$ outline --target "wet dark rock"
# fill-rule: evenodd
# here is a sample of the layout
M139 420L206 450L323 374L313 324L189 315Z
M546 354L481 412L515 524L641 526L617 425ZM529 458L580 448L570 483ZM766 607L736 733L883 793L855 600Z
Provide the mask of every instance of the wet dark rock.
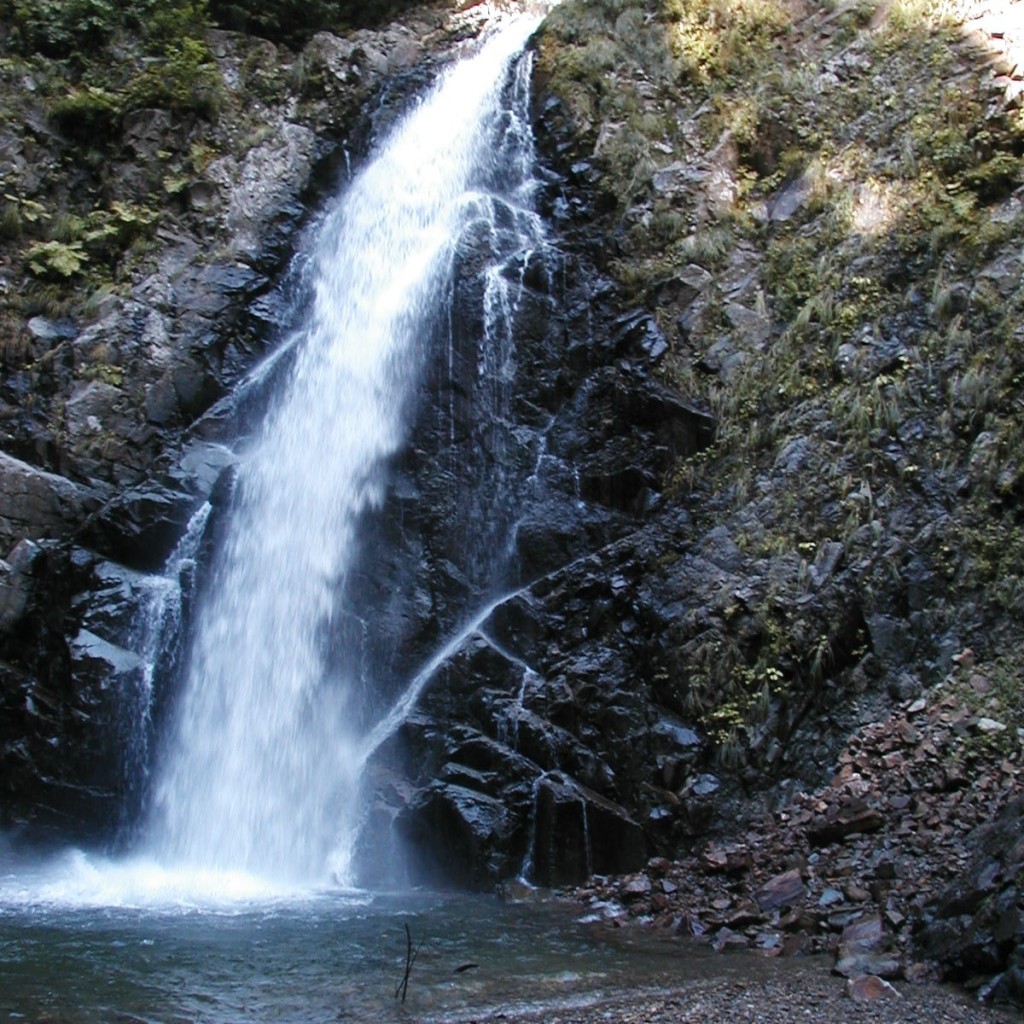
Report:
M0 773L3 779L0 825L30 827L37 836L53 838L68 829L86 838L107 832L119 822L126 794L130 754L122 745L125 735L120 727L124 689L138 679L139 658L84 628L78 597L89 590L95 565L91 555L54 542L22 543L14 550L0 575L0 605L3 611L0 630Z
M39 544L28 540L22 540L14 547L6 560L0 560L0 632L7 633L16 627L26 612L32 592L32 566L40 552Z
M98 495L66 478L40 469L0 453L0 537L5 549L24 537L33 539L68 537L79 527L86 514L98 504Z
M505 864L493 861L515 825L501 800L464 786L448 783L438 783L427 789L411 808L408 816L397 823L398 832L418 851L412 880L436 885L482 887L491 885L496 874L508 872Z
M625 356L640 357L655 364L668 352L668 343L654 319L643 310L622 318L620 330L612 340L617 352Z
M623 808L561 775L548 775L539 782L535 798L534 840L531 858L533 880L542 885L563 885L581 881L593 873L625 873L638 868L647 861L646 844L642 829Z
M927 908L923 925L915 936L918 947L925 956L942 962L947 978L962 980L978 975L998 976L991 987L991 998L1020 1001L1020 972L1024 962L1024 900L1019 885L1015 884L1024 868L1024 796L1008 803L998 818L979 827L974 837L975 856L968 868Z
M170 552L183 533L188 522L198 503L194 496L176 491L153 482L121 493L87 521L81 535L96 551L132 567L153 571L161 568Z

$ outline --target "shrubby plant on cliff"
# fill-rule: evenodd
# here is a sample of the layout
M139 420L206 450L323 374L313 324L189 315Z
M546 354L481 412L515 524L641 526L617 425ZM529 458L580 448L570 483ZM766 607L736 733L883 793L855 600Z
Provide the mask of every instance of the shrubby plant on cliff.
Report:
M59 315L81 306L91 289L103 289L116 282L150 240L166 197L157 189L125 193L106 179L121 153L125 117L142 108L164 109L188 131L192 119L215 120L226 97L224 84L206 39L210 25L205 0L129 0L123 4L100 0L0 0L6 26L0 72L10 85L0 115L18 137L25 122L46 123L64 158L77 169L72 189L46 159L31 173L12 174L4 191L0 232L7 243L16 243L9 257L28 274L27 286L14 297L9 316L0 317L0 350L10 353L23 349L13 338L24 318L35 313Z

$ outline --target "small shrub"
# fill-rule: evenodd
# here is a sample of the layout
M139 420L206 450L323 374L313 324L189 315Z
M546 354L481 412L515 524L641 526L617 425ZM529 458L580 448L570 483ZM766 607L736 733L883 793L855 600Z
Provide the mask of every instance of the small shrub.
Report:
M7 209L13 212L6 215L10 220L12 224L17 221L17 234L19 237L22 231L40 227L51 219L49 212L43 204L33 200L24 199L9 193L4 193L3 198Z
M199 35L209 26L205 0L5 0L0 6L0 12L10 27L9 41L14 51L24 54L38 53L57 59L94 53L109 44L118 33L128 30L138 33L160 46L188 35Z
M781 6L771 0L670 0L664 5L670 21L674 23L673 44L688 76L702 82L730 75L737 71L748 72L751 59L770 50L775 38L786 32L790 24L789 16Z
M169 196L178 196L186 192L191 184L193 179L189 175L181 174L168 174L163 177L162 184L165 193Z
M1007 152L1001 152L963 175L963 182L984 202L996 201L1011 193L1021 182L1021 161L1019 157Z
M262 43L251 50L243 61L241 69L241 79L247 90L265 103L274 104L282 101L286 94L286 78L281 69L277 51L270 43Z
M0 239L11 240L17 240L22 237L24 226L19 212L17 203L11 202L5 199L0 209Z
M211 26L206 0L179 0L169 3L165 0L137 0L134 13L131 17L133 28L145 36L151 45L159 48L188 37L199 38Z
M112 93L96 86L90 86L74 91L56 102L50 112L50 119L56 129L69 139L79 143L105 142L115 137L119 128L122 113L119 98Z
M169 110L177 114L194 113L210 121L215 120L224 101L224 84L212 54L205 42L197 38L187 37L167 45L165 53L165 61L147 68L130 81L127 91L129 106L133 109L155 107Z
M14 50L23 53L39 53L52 58L61 58L100 47L108 41L121 23L121 7L112 0L11 0L6 11L11 23L10 39Z
M89 259L82 243L78 241L67 243L52 240L45 242L36 242L31 245L27 253L27 262L30 272L40 278L50 280L69 280L82 272Z

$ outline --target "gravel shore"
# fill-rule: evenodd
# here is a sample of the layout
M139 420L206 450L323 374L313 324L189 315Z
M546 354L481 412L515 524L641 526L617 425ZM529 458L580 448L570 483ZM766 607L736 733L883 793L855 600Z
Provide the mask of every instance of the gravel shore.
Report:
M818 970L804 970L797 976L751 979L706 979L669 992L625 993L582 1006L551 1007L523 1012L500 1012L467 1020L466 1024L532 1024L537 1021L546 1024L795 1024L804 1020L818 1024L1012 1024L1020 1024L1019 1012L979 1004L961 990L945 986L894 984L894 992L871 1002L857 1002L847 994L847 980L831 976L823 963Z

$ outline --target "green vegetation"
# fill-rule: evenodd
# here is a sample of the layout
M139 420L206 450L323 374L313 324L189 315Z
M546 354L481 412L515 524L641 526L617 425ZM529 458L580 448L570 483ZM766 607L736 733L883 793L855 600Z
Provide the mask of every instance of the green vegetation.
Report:
M209 25L205 0L67 0L1 0L0 14L10 26L8 44L14 52L26 56L38 54L57 59L73 57L82 60L101 50L121 35L128 33L140 36L154 53L159 53L162 44L180 40L183 36L201 34Z
M169 110L177 115L194 113L208 120L214 121L225 98L221 77L208 46L203 40L187 37L167 43L164 49L164 59L160 64L145 68L129 82L125 92L126 106L130 109L156 107Z
M269 0L1 0L0 14L10 26L10 46L23 55L38 53L57 59L96 52L126 32L143 38L155 47L186 35L196 36L210 26L245 32L292 46L300 46L319 30L369 26L382 23L413 4L414 0L284 0L274 3Z
M275 3L264 0L209 0L210 15L217 25L237 31L243 31L294 47L300 46L318 31L371 26L385 22L413 4L414 0L313 0L281 0Z
M206 38L212 22L205 0L42 0L38 3L0 0L0 9L8 26L0 68L6 86L0 121L15 130L29 119L44 119L60 138L59 164L30 177L30 193L15 179L8 180L0 210L0 240L14 246L8 256L28 274L28 286L15 296L16 311L55 313L81 297L83 286L108 289L128 273L153 236L167 194L162 187L164 179L179 176L184 162L165 152L168 164L135 176L133 187L125 191L113 162L123 156L124 124L133 111L165 109L185 133L193 119L210 127L198 133L208 135L230 96ZM76 168L71 189L66 167ZM21 80L31 83L27 91L16 87Z
M738 78L737 85L744 79L751 64L763 59L774 51L775 41L785 36L792 22L785 5L770 0L664 0L661 13L668 26L669 45L681 64L680 74L691 80L707 84Z

